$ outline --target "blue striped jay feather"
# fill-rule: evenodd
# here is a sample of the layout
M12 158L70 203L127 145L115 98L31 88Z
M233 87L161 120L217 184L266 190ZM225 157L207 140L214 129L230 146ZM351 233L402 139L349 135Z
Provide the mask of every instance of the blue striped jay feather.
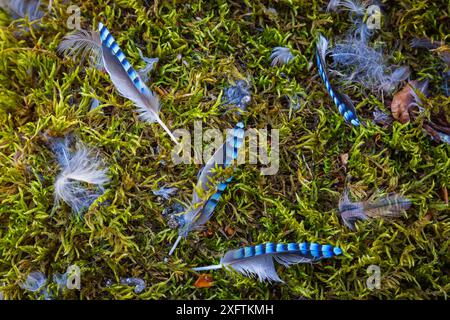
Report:
M286 244L280 243L269 243L256 245L228 251L221 259L220 264L203 267L194 268L193 271L203 271L224 268L230 268L247 276L257 276L260 282L268 281L282 282L275 269L274 260L287 267L294 264L303 263L313 263L325 258L329 258L343 254L340 248L329 245L322 245L315 243L310 243L304 242L302 243L290 243Z
M327 53L328 45L327 39L320 34L318 44L317 43L316 59L317 67L318 65L319 74L325 85L326 89L334 103L337 107L340 114L344 117L345 121L351 123L352 125L359 126L360 122L356 114L356 110L352 102L348 96L340 92L330 83L327 71L326 62L325 58Z
M244 125L240 121L227 137L226 141L214 154L208 161L199 173L197 185L193 192L193 197L190 210L182 216L182 224L179 229L179 236L168 254L172 254L182 238L186 238L191 231L200 229L211 217L221 197L227 186L231 182L232 177L215 185L215 191L206 201L202 200L197 191L202 190L205 192L209 192L211 188L211 181L213 181L216 175L214 169L218 166L224 168L229 167L238 156L239 149L243 143L244 135Z
M140 76L131 65L118 45L113 37L105 26L99 22L98 30L102 46L102 52L103 64L111 79L114 85L121 95L134 102L138 109L138 112L143 120L149 122L158 122L168 134L173 141L177 144L178 142L171 132L159 117L160 104L158 96L151 91L142 80Z
M84 30L79 30L65 37L58 47L58 52L66 54L73 57L79 56L83 59L88 55L94 61L96 68L106 70L114 86L121 95L130 100L137 106L137 111L141 119L147 122L158 122L163 128L174 142L178 144L177 140L159 116L160 106L160 102L158 96L150 90L140 76L131 65L113 37L105 26L99 22L98 31L89 32Z

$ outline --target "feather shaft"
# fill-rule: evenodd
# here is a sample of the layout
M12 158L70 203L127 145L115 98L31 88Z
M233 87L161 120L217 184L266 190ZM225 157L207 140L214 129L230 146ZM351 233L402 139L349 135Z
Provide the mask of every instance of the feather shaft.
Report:
M197 271L201 271L214 270L223 268L223 265L221 264L217 264L219 265L213 265L201 267L194 268L191 270Z
M174 244L169 252L169 254L167 255L171 256L177 247L182 238L182 237L183 236L179 235L176 240Z

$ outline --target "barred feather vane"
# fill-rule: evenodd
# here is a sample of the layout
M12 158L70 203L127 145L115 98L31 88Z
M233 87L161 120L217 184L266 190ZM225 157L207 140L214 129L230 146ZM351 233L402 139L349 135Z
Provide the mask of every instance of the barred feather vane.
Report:
M193 199L191 205L191 210L182 216L183 223L179 229L179 236L170 251L169 256L173 253L182 238L186 238L191 231L200 229L211 217L215 208L227 186L232 181L232 176L223 182L218 183L215 188L216 192L205 201L203 201L198 194L196 190L202 190L206 192L210 191L210 181L213 180L216 174L213 170L216 165L225 168L229 167L237 158L239 149L243 143L244 135L244 125L240 121L233 130L231 136L227 136L226 142L218 149L201 170L199 174L197 186L193 193Z
M121 95L134 102L138 109L138 112L143 120L149 122L158 122L163 128L174 142L178 145L178 141L159 116L160 105L158 96L151 91L142 80L138 73L134 69L129 62L111 34L103 24L99 23L98 29L102 45L102 57L105 68L109 75L111 80Z
M348 96L340 92L330 83L327 71L326 64L326 56L328 48L328 40L323 36L319 33L319 40L317 46L316 57L316 61L318 68L320 76L324 83L326 88L334 103L338 108L339 112L344 118L348 122L358 127L360 124L359 120L356 114L356 110L352 102Z
M55 206L62 200L72 207L75 213L80 214L86 209L104 192L103 185L110 181L106 174L107 172L97 154L95 154L81 143L77 143L75 152L71 152L69 146L69 139L57 140L52 146L57 158L57 160L62 170L55 180ZM82 184L93 186L93 188L88 188Z
M352 202L349 198L349 194L347 190L345 190L339 202L339 211L345 225L354 231L356 220L367 220L370 218L375 218L379 217L390 218L401 216L402 211L409 209L411 205L411 201L405 197L394 193L378 199L359 202Z
M147 122L158 122L163 128L174 142L178 145L178 141L159 116L160 106L160 102L158 96L150 90L140 76L134 69L129 62L113 37L105 26L100 22L97 31L88 32L84 30L80 30L70 35L66 36L58 47L58 51L73 57L81 56L82 59L88 55L94 60L96 67L105 69L118 92L124 97L132 101L137 107L137 111L141 119Z
M231 268L241 273L246 276L257 276L260 282L268 281L282 282L276 271L274 264L274 260L286 267L294 264L303 263L313 263L325 258L329 258L343 254L340 248L329 245L322 245L315 243L310 243L304 242L302 243L290 243L286 244L280 243L269 243L256 245L228 251L221 259L220 264L203 267L194 268L193 271L203 271L224 268Z

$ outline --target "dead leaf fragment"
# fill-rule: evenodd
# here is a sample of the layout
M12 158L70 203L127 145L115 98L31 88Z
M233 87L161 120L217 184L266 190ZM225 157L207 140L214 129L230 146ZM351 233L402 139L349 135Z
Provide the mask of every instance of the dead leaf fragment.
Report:
M213 286L213 279L211 275L207 274L201 274L196 281L194 285L197 288L208 288L212 286Z
M414 102L414 97L412 93L412 87L415 87L417 85L417 81L411 81L402 89L394 95L391 105L391 110L393 118L397 120L401 123L404 124L410 121L409 109L410 105Z
M214 235L214 233L212 229L208 228L209 229L204 230L202 233L203 236L208 238Z
M232 227L228 226L225 228L226 235L227 234L229 236L230 236L234 235L235 231Z

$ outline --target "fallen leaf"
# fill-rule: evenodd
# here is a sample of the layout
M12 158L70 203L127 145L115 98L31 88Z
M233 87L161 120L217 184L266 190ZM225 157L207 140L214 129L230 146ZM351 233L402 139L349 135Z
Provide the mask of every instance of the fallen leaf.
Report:
M202 235L205 237L210 237L214 234L213 230L208 228L207 230L206 228L206 230L202 232Z
M235 231L234 229L229 226L228 225L225 229L226 234L229 236L230 236L234 235Z
M414 97L412 93L412 87L417 86L417 81L410 81L406 86L394 95L391 105L391 110L393 118L397 120L403 124L410 121L409 111L409 107L414 101Z
M207 274L201 274L196 281L194 285L197 288L208 288L212 286L213 286L213 279L211 275Z
M432 217L433 217L433 213L430 211L428 211L426 215L424 217L425 220L430 221L431 221Z

